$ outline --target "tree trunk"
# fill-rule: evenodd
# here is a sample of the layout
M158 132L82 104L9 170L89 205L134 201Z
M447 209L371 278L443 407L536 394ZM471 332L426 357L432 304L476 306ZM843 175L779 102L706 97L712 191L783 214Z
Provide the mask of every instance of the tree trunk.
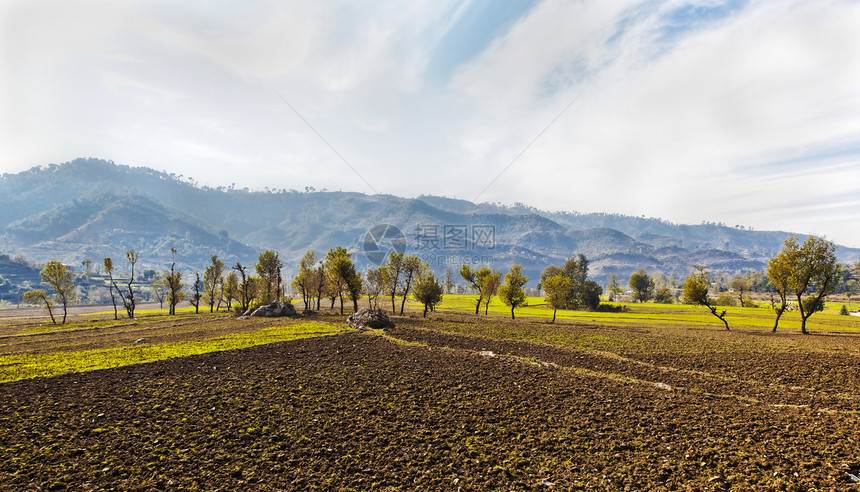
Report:
M426 318L427 313L428 309L428 305L426 303L424 306L423 317Z
M776 310L776 316L775 323L772 330L772 333L775 333L777 330L779 321L781 316L784 312L786 308L785 304L784 303L781 307Z
M801 296L799 293L797 296L797 302L801 317L801 334L807 334L806 325L806 320L808 317L805 312Z
M46 306L53 324L55 325L57 324L51 309L50 303L46 300Z
M514 310L515 309L514 306L511 306L511 309L512 319L515 319Z
M357 312L358 310L358 300L357 298L353 298L354 308L354 312Z
M392 313L393 315L396 314L396 310L395 297L396 296L395 291L392 291L391 297L392 309Z
M113 286L112 283L109 287L109 291L111 296L114 309L115 319L116 320L118 320L118 313L117 306L114 293L113 292Z
M553 314L552 322L550 323L554 324L556 320L556 317L557 309L554 309Z
M727 331L731 331L729 327L729 325L725 318L726 311L723 311L722 315L716 313L716 307L712 306L708 304L705 304L709 309L713 315L719 318L725 325L725 327Z
M483 298L482 296L479 296L476 306L475 314L478 315L479 315L479 311Z
M400 311L400 315L403 315L405 304L407 298L407 294L404 294L401 305Z
M343 315L344 313L344 308L343 297L342 292L339 296L340 302L340 314Z

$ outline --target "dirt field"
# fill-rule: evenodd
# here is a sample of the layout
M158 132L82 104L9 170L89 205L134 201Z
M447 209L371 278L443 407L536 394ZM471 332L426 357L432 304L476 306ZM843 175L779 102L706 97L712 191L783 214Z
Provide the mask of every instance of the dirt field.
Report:
M739 350L731 352L631 350L614 353L437 331L441 323L402 319L389 335L357 333L306 339L119 368L0 384L0 490L180 489L347 490L717 490L730 488L764 490L860 490L851 477L860 475L860 431L857 352L821 350ZM569 326L570 336L595 333L594 327ZM536 332L544 325L519 324ZM632 330L616 336L642 336Z

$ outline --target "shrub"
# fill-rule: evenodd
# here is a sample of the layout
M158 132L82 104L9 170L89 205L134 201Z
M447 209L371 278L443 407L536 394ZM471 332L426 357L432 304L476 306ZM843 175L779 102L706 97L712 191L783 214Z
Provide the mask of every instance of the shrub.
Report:
M654 297L656 303L665 304L670 304L674 303L674 297L671 291L668 287L665 286L658 288Z
M846 316L850 315L849 314L849 311L846 305L844 303L841 307L840 314Z
M727 292L723 292L717 296L714 302L716 305L723 306L736 306L736 299L731 294Z

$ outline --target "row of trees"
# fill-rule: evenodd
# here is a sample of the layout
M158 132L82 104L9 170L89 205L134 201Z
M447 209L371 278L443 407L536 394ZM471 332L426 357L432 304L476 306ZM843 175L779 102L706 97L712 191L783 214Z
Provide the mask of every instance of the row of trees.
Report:
M415 256L392 252L382 266L361 273L356 267L351 254L343 246L330 249L320 261L311 250L305 254L291 285L302 297L305 309L320 309L322 299L330 299L330 310L340 300L340 313L344 313L345 299L351 301L356 312L361 298L366 297L370 309L379 309L380 299L390 299L392 313L403 312L409 295L424 305L424 316L442 301L443 287L428 265ZM229 268L214 254L201 279L199 271L185 293L182 272L176 269L176 250L171 248L173 260L170 269L151 277L152 286L160 303L167 301L170 315L175 314L177 305L187 298L198 313L202 303L214 312L222 306L244 312L253 306L284 299L286 294L282 274L283 265L276 252L267 250L259 254L253 273L240 263ZM807 334L806 323L811 315L823 309L825 297L833 293L839 281L841 270L835 259L835 245L821 238L809 237L801 244L794 235L785 241L782 251L770 261L766 277L779 299L773 331L777 330L780 318L788 307L790 298L795 299L801 315L801 332ZM538 288L544 290L546 303L553 311L553 323L558 309L599 309L603 288L588 277L589 262L583 254L569 257L562 267L550 265L541 274ZM526 303L525 284L529 281L517 264L504 275L485 266L475 268L464 264L458 273L477 295L475 306L476 315L483 308L486 315L494 295L511 309L511 317L515 319L515 310ZM41 272L42 281L50 286L55 293L52 297L42 288L25 293L25 302L44 305L55 324L54 308L61 304L63 309L62 324L67 319L67 307L77 298L72 272L59 262L51 260ZM140 256L134 249L125 253L129 268L129 275L122 280L116 277L113 259L106 257L103 262L116 319L119 315L118 304L123 307L129 318L133 318L139 295L135 290L135 268ZM725 310L718 313L715 301L709 294L714 285L711 272L706 266L694 265L694 270L683 283L683 302L705 306L729 328ZM655 290L655 280L641 269L631 275L628 284L636 301L644 302L654 297L672 296L664 286ZM736 278L732 285L738 292L743 306L744 292L754 288L746 278ZM607 287L611 297L622 291L617 277L611 275ZM445 282L449 288L452 281L449 275Z
M397 313L397 300L400 299L400 315L404 310L406 301L410 295L424 305L424 316L442 301L443 288L427 263L422 261L416 256L409 256L392 251L384 264L377 268L370 269L364 274L357 270L350 253L344 247L337 247L329 250L323 259L318 261L315 252L308 251L301 260L298 272L293 281L292 285L301 296L306 309L315 305L318 310L323 299L330 299L332 309L336 301L340 299L340 313L344 313L344 297L353 302L353 310L358 310L358 302L365 295L370 309L379 309L379 300L384 297L390 299L392 313Z
M209 306L211 312L225 304L228 310L232 308L234 301L238 301L238 307L244 312L254 303L261 304L282 298L284 294L281 278L282 265L276 253L268 250L261 253L255 266L256 276L249 275L246 267L238 263L230 269L214 254L201 279L199 272L195 272L193 282L188 287L188 292L184 291L183 273L176 268L176 249L171 247L172 259L170 268L151 277L150 282L155 297L162 307L167 300L169 315L176 315L176 305L187 299L199 314L200 305ZM63 316L61 323L65 323L69 306L77 299L77 293L73 273L59 261L49 261L41 272L42 281L50 286L55 294L49 295L43 288L25 292L24 299L27 303L41 305L47 310L53 322L58 324L53 312L57 306L62 306ZM134 318L136 307L139 301L140 283L136 281L135 269L140 257L139 253L132 249L124 253L129 266L127 277L120 279L116 274L116 268L112 258L106 257L102 262L105 273L108 277L108 288L116 319L120 318L118 306L122 306L129 318Z

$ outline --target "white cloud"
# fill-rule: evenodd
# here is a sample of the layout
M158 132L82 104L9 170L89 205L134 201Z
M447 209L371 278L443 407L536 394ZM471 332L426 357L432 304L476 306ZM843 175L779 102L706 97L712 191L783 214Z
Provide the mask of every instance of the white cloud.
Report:
M539 2L504 29L491 29L469 15L477 2L343 3L255 1L243 3L100 1L6 1L0 8L0 172L18 171L34 165L91 155L196 176L202 183L299 188L305 187L371 191L279 97L279 93L380 192L410 195L432 193L474 199L571 101L576 101L480 199L524 202L550 209L618 212L692 222L712 220L803 232L828 223L833 237L860 247L860 235L836 224L849 218L860 175L860 5L851 1L721 2L710 0ZM483 50L438 69L438 58L449 56L454 32L457 42L473 42ZM462 37L466 21L474 31Z

